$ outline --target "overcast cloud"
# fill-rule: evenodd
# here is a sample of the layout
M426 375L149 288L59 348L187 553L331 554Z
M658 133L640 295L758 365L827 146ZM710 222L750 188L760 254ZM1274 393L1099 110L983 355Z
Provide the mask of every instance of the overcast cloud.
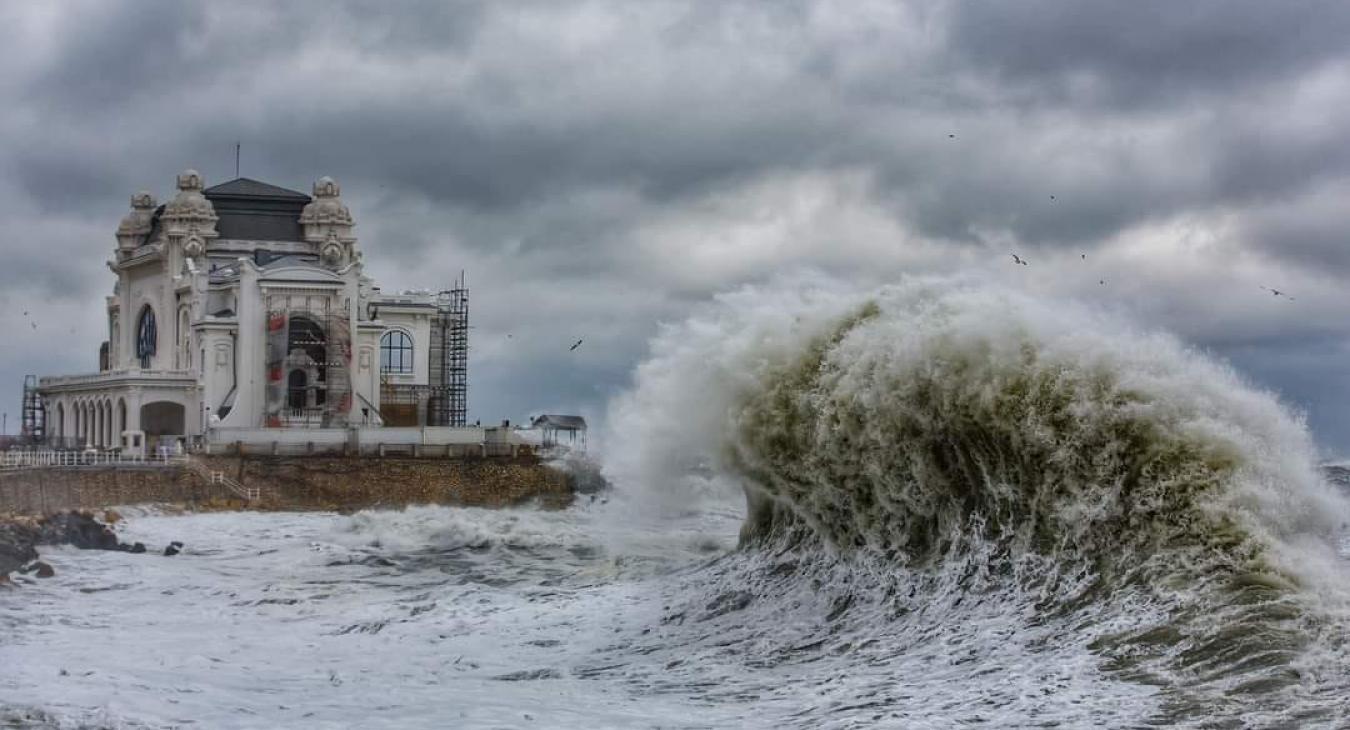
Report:
M306 192L320 174L336 177L355 216L369 271L387 290L444 287L464 268L472 288L471 419L517 418L544 410L597 414L625 382L659 321L676 320L716 291L807 266L870 285L910 272L987 269L1033 289L1087 299L1175 333L1224 359L1304 412L1326 452L1350 454L1350 42L1350 2L1292 0L881 2L369 2L203 3L100 0L0 5L0 208L6 235L0 242L0 384L12 383L8 412L16 421L21 375L94 369L116 225L139 188L167 199L176 173L191 165L213 184L233 177L234 143L242 142L242 174ZM35 331L19 313L40 307L44 318ZM1010 268L1010 250L1025 254L1034 266ZM1262 285L1291 291L1296 302L1272 298Z

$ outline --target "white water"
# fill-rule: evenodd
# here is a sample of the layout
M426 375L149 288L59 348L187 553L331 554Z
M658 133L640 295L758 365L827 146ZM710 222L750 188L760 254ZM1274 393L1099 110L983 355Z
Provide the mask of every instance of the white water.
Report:
M1211 718L1242 727L1317 727L1346 722L1347 570L1329 537L1346 515L1343 502L1316 474L1304 428L1272 399L1173 342L1070 307L929 282L872 295L795 286L738 292L659 338L631 393L615 404L608 470L618 484L611 500L556 512L424 508L352 515L282 514L138 515L121 534L157 549L175 538L189 545L180 557L47 549L59 577L0 595L0 706L31 710L51 725L258 727L868 727L1205 725ZM998 515L1017 533L1019 513L947 514L948 549L927 562L908 562L887 552L913 529L902 519L936 482L904 481L907 465L923 461L887 429L918 412L904 385L928 372L956 403L968 392L987 395L1030 345L1072 385L1080 372L1105 373L1155 404L1126 413L1147 420L1160 445L1203 446L1236 465L1200 493L1199 509L1158 516L1162 527L1227 515L1294 589L1229 597L1223 581L1246 570L1240 550L1153 545L1138 559L1163 581L1093 593L1099 532L1087 528L1048 552L980 530ZM780 402L825 405L857 421L858 430L804 428L820 445L794 451L798 432L770 442L755 423L806 422L823 408L764 419L804 351L868 299L882 302L881 313L826 352L823 382L848 396L818 401L819 387ZM772 532L738 551L746 464L768 482L750 490L808 526L807 538L776 539ZM1059 438L1039 424L1026 432L1025 449L1046 449L1064 480L1080 434L1097 437L1104 409L1087 401L1074 411L1084 426ZM1137 507L1088 478L1062 503L1050 494L1046 516L1088 520ZM876 477L885 488L864 503L841 488ZM1040 485L997 474L998 496L1029 492ZM993 438L1008 430L996 410L981 423ZM1156 492L1146 478L1131 494L1174 494L1186 481ZM869 443L852 450L831 439L868 433ZM944 373L975 347L978 367ZM1181 633L1161 644L1134 641L1162 629ZM863 536L863 549L837 543L836 536ZM1231 642L1205 643L1240 627ZM1129 551L1109 557L1131 569Z
M670 532L646 554L604 555L596 545L594 517L585 508L567 512L497 511L429 507L359 515L238 513L132 517L120 536L160 548L173 539L187 542L186 553L174 557L50 548L43 553L59 575L0 595L0 706L42 708L61 725L166 726L193 722L206 727L580 727L704 726L746 722L744 707L716 707L687 695L653 696L634 683L659 671L656 661L624 651L663 611L663 571L699 560L711 546L729 547L736 519L702 519L715 534Z
M1105 679L1082 646L1041 647L1049 632L1029 632L1017 614L992 603L970 612L935 606L932 626L878 623L826 631L830 603L805 581L782 592L772 587L741 610L715 615L717 597L746 590L761 561L727 559L740 519L734 512L704 514L666 523L657 541L634 533L621 537L647 549L614 553L594 539L595 531L615 529L602 507L561 512L495 511L428 507L360 515L236 513L131 517L121 537L159 547L176 538L188 542L186 553L173 557L51 548L43 553L59 575L0 595L0 703L18 718L25 708L41 708L42 726L170 727L502 727L651 728L836 726L905 720L905 727L945 727L951 717L1080 717L1148 714L1152 691ZM959 626L942 621L946 612L962 616ZM842 569L832 578L857 581Z

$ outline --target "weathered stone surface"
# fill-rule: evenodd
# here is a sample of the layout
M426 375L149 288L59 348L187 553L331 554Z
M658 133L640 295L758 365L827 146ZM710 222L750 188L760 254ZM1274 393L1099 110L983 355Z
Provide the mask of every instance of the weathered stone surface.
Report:
M488 507L507 507L537 499L549 506L560 507L570 503L571 491L566 476L531 459L474 459L456 460L383 457L212 457L213 469L221 470L247 486L261 486L266 507L276 509L313 508L348 510L377 507L395 507L411 504L448 504Z
M36 571L38 578L54 577L55 571L48 563L38 561L37 545L70 544L82 549L124 550L132 552L144 552L145 548L139 543L128 545L119 542L111 527L101 523L88 512L67 511L40 517L17 515L0 515L0 577L6 576L10 571L18 569L25 573Z
M67 510L89 510L118 505L154 503L196 504L217 501L242 503L224 485L208 485L201 477L182 468L150 468L104 467L75 469L43 468L18 470L0 473L0 512L37 515Z
M50 545L69 544L81 549L117 550L122 548L116 535L110 527L99 522L88 512L69 511L50 515L39 520L38 543Z
M0 474L0 512L46 514L59 510L86 510L117 505L153 503L178 504L194 509L239 509L247 506L277 510L310 509L350 510L420 504L443 504L502 508L536 500L546 507L559 508L571 503L574 481L562 472L543 465L534 457L450 459L422 458L314 456L277 457L259 456L197 457L210 471L219 471L247 487L260 487L262 499L251 506L223 485L210 485L198 474L179 468L144 468L34 469Z
M6 577L10 572L20 568L39 557L35 547L37 540L37 532L36 525L21 521L0 521L0 577Z

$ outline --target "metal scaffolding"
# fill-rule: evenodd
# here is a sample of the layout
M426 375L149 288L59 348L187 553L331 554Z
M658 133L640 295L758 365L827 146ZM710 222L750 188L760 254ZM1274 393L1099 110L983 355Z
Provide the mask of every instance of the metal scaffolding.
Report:
M466 426L467 411L468 317L468 290L465 277L462 271L453 289L440 292L437 298L437 313L432 322L429 370L428 426Z
M267 394L263 426L270 427L343 427L348 421L352 405L350 369L352 348L349 322L345 313L325 298L317 302L292 302L283 295L269 298L266 342Z
M42 443L46 437L45 407L38 389L37 375L25 375L23 390L21 438L27 443Z

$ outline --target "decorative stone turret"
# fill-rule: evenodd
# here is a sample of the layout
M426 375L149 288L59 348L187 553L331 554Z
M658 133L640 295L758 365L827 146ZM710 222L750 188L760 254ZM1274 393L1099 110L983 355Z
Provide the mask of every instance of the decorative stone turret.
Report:
M201 175L194 170L188 169L177 177L178 194L166 205L161 218L164 232L171 244L181 245L185 256L192 260L205 254L207 243L219 235L215 228L217 218L211 203L203 194L203 183Z
M154 198L149 192L141 191L131 197L131 210L122 220L117 230L118 251L119 255L124 257L140 246L148 242L147 237L152 228L152 220L156 202Z
M299 220L303 227L305 240L317 247L320 258L325 266L336 269L359 259L360 254L356 249L356 238L353 233L354 223L349 210L340 198L340 188L332 178L325 176L315 182L313 188L314 200L305 206Z

